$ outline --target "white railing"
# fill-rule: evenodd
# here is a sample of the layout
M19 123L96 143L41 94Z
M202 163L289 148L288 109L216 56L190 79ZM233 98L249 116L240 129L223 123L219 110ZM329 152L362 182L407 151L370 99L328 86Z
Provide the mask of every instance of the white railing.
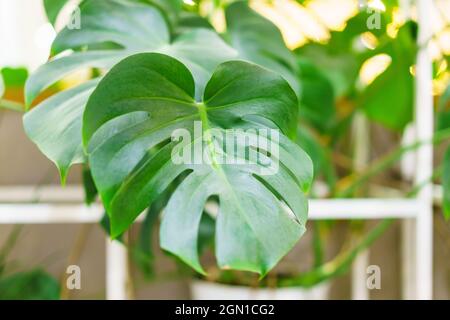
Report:
M402 233L403 279L403 298L432 299L432 239L433 235L432 218L433 188L431 184L422 187L416 199L344 199L310 200L310 219L375 219L390 218L403 219ZM90 207L83 205L83 193L81 187L65 187L48 186L36 188L26 186L22 187L0 187L0 224L97 223L104 213L101 205L95 204ZM416 0L420 32L419 37L420 49L418 53L417 63L414 138L423 141L429 140L433 133L433 104L431 88L431 61L424 43L430 38L431 31L430 23L432 0ZM106 239L106 275L107 299L125 299L127 290L127 253L125 247ZM432 145L425 145L413 152L415 164L414 181L421 184L430 177L433 169ZM353 282L366 283L367 252L364 257L357 260L353 273ZM358 285L353 287L353 299L364 299L368 297L367 289Z

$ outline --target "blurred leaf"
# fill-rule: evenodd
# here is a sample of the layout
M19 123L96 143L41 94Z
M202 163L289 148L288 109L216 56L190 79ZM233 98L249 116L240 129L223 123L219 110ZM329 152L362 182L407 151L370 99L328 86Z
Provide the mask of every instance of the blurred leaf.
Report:
M389 128L396 130L402 130L408 123L412 121L413 107L414 79L410 72L410 67L414 64L415 60L416 46L413 37L413 23L407 23L398 32L397 38L393 39L379 50L376 51L379 53L385 53L391 56L392 61L388 68L369 85L364 90L359 99L358 104L365 112L369 118L384 125Z
M358 76L359 67L361 63L356 59L354 54L349 52L347 53L338 53L330 52L329 46L313 43L312 44L308 44L296 50L298 56L309 59L322 73L329 81L332 85L334 94L336 99L347 95L354 90L355 83Z
M409 68L401 63L393 62L384 73L377 77L372 84L367 87L361 98L360 103L369 118L384 125L389 128L396 130L402 130L412 119L413 89L413 81L412 77L409 73Z
M176 32L177 34L181 34L197 28L203 28L207 29L214 30L214 27L210 24L208 20L202 17L195 13L187 12L182 12L179 17L178 20Z
M155 201L152 204L148 209L146 215L139 231L139 235L137 244L132 246L134 260L146 278L148 279L154 276L154 270L153 233L158 222L161 213L169 200L171 192L175 189L175 185L170 185L166 191Z
M5 277L0 278L0 300L55 300L59 299L60 289L58 281L53 277L44 271L39 269L31 271L18 273Z
M178 19L180 14L181 14L183 2L182 0L141 0L142 2L146 2L154 5L160 9L162 13L166 16L168 22L173 26L178 24Z
M448 221L450 218L450 148L448 148L445 154L444 158L443 169L442 178L443 196L443 200L444 216Z
M320 176L324 177L330 189L333 190L335 186L336 182L336 175L334 167L329 154L329 149L321 144L312 134L307 128L303 126L299 126L297 132L297 136L296 141L299 146L309 155L312 160L314 169L314 179L318 179Z
M299 115L300 119L307 121L316 129L323 133L329 132L336 121L336 113L333 88L327 77L316 67L306 59L301 58L299 59L300 71L300 80L302 89L302 93L300 101L300 110Z
M55 25L58 16L60 12L68 2L70 0L44 0L44 7L47 17L49 21L52 25Z
M22 226L18 225L17 224L9 234L5 242L2 246L0 250L0 277L5 269L8 256L16 243L20 233Z
M137 244L132 246L132 251L134 260L136 264L143 274L147 279L154 277L154 258L155 260L153 249L153 232L157 224L160 212L162 208L159 207L157 202L148 209L139 231L139 235Z
M385 35L388 23L390 19L388 13L381 12L369 9L363 9L354 16L349 19L346 23L345 29L342 31L332 31L330 40L328 46L335 52L348 52L355 49L355 42L359 36L367 32L371 33L378 38ZM379 14L379 28L373 28L369 29L368 22L375 14Z
M437 121L436 130L442 130L450 128L450 110L448 109L448 105L450 101L450 84L449 84L439 100L437 108Z
M215 236L216 220L210 216L207 212L203 212L199 227L198 243L198 247L199 255L201 255L205 250L214 246Z
M23 88L25 84L28 77L28 73L27 69L23 68L12 68L6 67L1 70L1 73L3 77L4 85L6 87Z
M82 173L83 189L84 187L85 197L85 203L88 205L92 204L96 199L98 192L90 170L88 166L87 165L83 165Z
M238 1L233 3L226 8L227 35L231 44L239 53L240 58L257 64L278 73L288 81L292 88L298 95L300 92L300 85L297 78L298 66L294 55L286 46L280 31L272 22L261 16L249 7L245 1Z
M375 13L362 10L356 15L348 20L343 31L332 31L328 42L323 44L311 42L295 50L300 57L308 58L315 66L321 70L323 75L328 78L333 87L335 97L340 98L352 94L354 90L359 70L363 62L368 58L376 54L373 50L370 50L362 44L360 37L365 33L370 32L374 36L379 38L386 37L386 28L389 14L385 13L380 13L380 29L369 30L367 24L368 18Z
M2 98L5 92L5 86L2 74L0 72L0 98Z

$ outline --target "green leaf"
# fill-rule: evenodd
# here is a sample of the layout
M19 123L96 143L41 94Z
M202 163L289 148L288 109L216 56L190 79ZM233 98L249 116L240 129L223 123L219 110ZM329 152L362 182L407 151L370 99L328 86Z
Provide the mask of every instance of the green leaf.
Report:
M165 210L160 231L160 240L162 248L174 254L199 272L203 272L198 256L198 231L205 203L212 196L218 196L220 207L216 227L216 256L220 267L252 271L265 274L288 252L304 232L307 215L307 202L303 194L310 187L312 176L312 163L308 156L296 145L285 136L295 136L297 113L297 99L289 84L278 75L258 66L241 61L234 61L221 64L208 82L201 103L195 100L195 87L193 77L185 66L169 56L152 53L135 55L122 61L108 73L91 96L85 111L83 123L83 139L88 152L93 176L111 221L112 237L117 236L127 229L141 212L160 196L173 180L185 172L186 176L173 193ZM243 129L259 129L279 128L279 142L270 141L279 147L279 156L273 153L267 155L268 147L255 144L256 133ZM170 140L176 129L193 134L195 139ZM191 160L177 164L172 155L182 154L189 155L188 150L195 150ZM278 170L267 175L261 173L273 164L280 161ZM244 164L232 164L228 161L219 162L220 157L228 160L237 156ZM235 142L239 149L247 147L245 155L239 154L235 148L225 148ZM258 160L252 161L250 149L257 151ZM201 133L212 133L205 141ZM199 123L203 126L199 133L195 128ZM229 132L225 136L225 129L242 129ZM204 154L211 161L200 161ZM283 202L293 211L289 214Z
M199 225L198 244L198 250L201 255L205 250L206 250L214 245L215 229L216 225L215 220L211 215L204 211Z
M2 74L0 72L0 98L2 98L5 92L5 86Z
M333 52L329 44L323 45L315 43L311 43L304 46L296 50L296 51L300 57L308 58L322 73L330 82L332 84L334 93L337 98L345 96L349 94L354 89L354 85L358 75L359 62L351 52Z
M183 1L181 0L144 0L156 6L164 13L167 18L167 19L171 24L175 25L178 23L179 15L182 14Z
M313 163L314 171L314 179L323 176L328 185L330 190L334 190L335 185L337 179L335 169L332 162L330 154L330 148L327 147L320 143L318 138L313 135L307 127L299 127L297 133L296 143L311 157Z
M54 162L60 172L61 178L64 184L69 168L72 164L84 163L84 155L81 143L81 123L83 108L92 92L97 84L99 80L92 80L79 86L62 92L51 97L43 102L37 107L25 114L23 120L25 131L29 138L38 145L39 149L50 159Z
M202 28L214 30L214 28L207 19L195 13L189 12L182 12L179 17L178 19L176 32L178 33L182 33L198 28Z
M438 103L437 110L438 111L437 116L436 123L437 121L436 129L437 131L446 129L450 128L450 112L447 107L450 101L450 85L448 85L446 89L440 98Z
M83 165L82 174L83 187L85 195L85 202L87 205L91 205L95 201L98 194L98 192L92 177L92 175L88 166L87 165Z
M390 65L386 71L374 80L364 92L360 101L362 107L369 118L382 124L389 128L396 130L401 130L412 120L413 90L414 86L413 79L409 72L409 66L405 66L394 62Z
M99 224L103 230L107 235L111 236L111 225L110 218L106 212L105 212L99 222ZM123 234L120 235L115 237L114 241L119 241L123 246L124 244L124 239Z
M444 157L443 170L442 178L443 194L443 200L444 216L448 221L450 218L450 147L446 152Z
M151 278L154 274L154 265L153 238L153 232L157 224L159 215L162 209L156 201L149 209L147 213L139 231L138 243L132 249L133 257L135 262L138 267L142 272L147 279Z
M336 119L336 113L334 99L334 91L331 83L321 71L306 59L299 59L300 71L300 78L302 90L300 113L300 118L306 120L315 128L324 133L329 132L335 123Z
M389 54L393 60L386 70L373 81L363 92L357 104L363 108L369 118L382 124L385 126L394 130L402 130L408 123L412 121L413 113L413 103L414 81L413 77L410 72L410 67L414 64L416 48L413 36L413 25L408 23L400 29L396 38L386 45L384 49L379 51Z
M30 105L42 91L71 73L84 68L98 68L106 71L125 57L140 52L160 52L171 55L184 62L192 71L196 80L197 96L201 96L205 83L217 65L235 56L235 52L213 31L202 29L192 30L171 40L167 23L159 10L150 5L129 0L119 0L99 1L84 1L80 7L81 29L64 28L58 35L53 44L53 51L57 54L69 49L76 50L83 48L89 50L77 51L69 55L60 55L39 68L28 80L25 89L26 105ZM59 169L63 182L71 165L84 162L84 156L81 144L81 117L88 98L97 82L90 82L83 85L58 94L40 104L31 111L31 115L25 117L24 123L27 134L46 156L56 164ZM104 43L115 44L104 50L99 50Z
M0 279L6 267L8 257L17 242L19 236L22 228L20 225L16 225L13 229L8 235L6 239L0 248Z
M55 25L58 16L61 10L62 10L69 0L44 0L44 7L47 17L49 21L52 25Z
M42 270L38 269L32 271L17 273L0 279L0 300L55 300L59 299L60 288L57 280L53 277Z
M28 70L24 68L11 68L7 67L2 69L1 70L1 75L3 76L4 86L10 88L10 87L19 88L23 88L28 77Z
M300 94L300 86L297 78L298 66L294 55L286 46L280 31L272 22L261 16L249 7L246 1L237 1L228 6L226 10L227 34L230 40L231 45L239 52L239 57L244 60L255 63L268 69L278 73L286 79L297 94Z

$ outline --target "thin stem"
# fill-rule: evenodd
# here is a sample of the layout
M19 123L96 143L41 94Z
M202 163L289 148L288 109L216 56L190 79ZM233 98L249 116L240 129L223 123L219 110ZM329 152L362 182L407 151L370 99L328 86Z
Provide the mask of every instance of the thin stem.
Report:
M344 178L338 182L338 190L335 195L335 197L348 197L359 187L372 177L378 174L395 163L406 153L416 149L427 143L438 144L446 139L450 138L450 129L447 129L436 132L431 141L418 141L406 146L401 147L394 150L381 158L380 158L373 163L364 171L359 174L352 174Z
M331 261L313 270L309 271L291 279L284 279L280 280L280 286L291 286L295 285L299 286L310 287L322 282L330 278L333 278L346 272L357 255L372 245L374 241L386 231L392 224L394 220L390 219L384 219L375 227L374 227L364 239L350 251L343 252Z
M8 236L4 245L1 247L0 252L0 274L1 274L5 266L7 258L9 254L13 248L16 243L22 229L22 226L18 225L13 227L13 229Z
M4 99L0 99L0 109L3 108L9 110L18 112L23 113L25 109L23 105L17 102L16 102L9 100Z
M366 237L364 237L352 250L343 250L332 260L310 271L303 273L298 276L291 279L280 279L280 286L292 286L294 285L307 287L311 287L331 278L338 276L344 273L348 270L355 258L369 247L392 225L395 220L393 219L384 219L373 228ZM420 183L409 192L407 193L406 197L409 198L413 197L426 185L436 177L440 175L442 171L440 167L434 173L431 177Z
M83 224L81 226L71 251L67 260L67 266L74 265L78 263L83 252L87 241L88 236L93 226L89 224ZM68 289L66 283L67 275L65 272L61 278L61 291L60 298L64 300L70 299L71 293Z
M313 233L312 246L313 244L314 262L314 268L318 267L323 264L324 253L323 244L320 225L320 221L314 221L313 223L312 221L313 230L312 235Z

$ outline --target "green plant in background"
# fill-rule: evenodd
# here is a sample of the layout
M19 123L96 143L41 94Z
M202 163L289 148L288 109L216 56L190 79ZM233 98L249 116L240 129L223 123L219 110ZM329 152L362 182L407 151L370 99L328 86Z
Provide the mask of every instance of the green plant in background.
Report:
M438 131L433 141L419 141L409 146L399 147L370 163L363 172L355 172L351 165L352 147L347 138L355 114L362 113L371 121L399 134L412 119L414 94L412 68L415 62L417 25L411 21L404 23L394 37L388 34L386 26L392 23L396 1L389 1L386 11L381 13L382 27L368 32L366 23L369 14L362 11L348 21L343 31L332 33L327 43L310 42L292 51L287 48L277 27L254 11L243 1L213 1L213 10L223 12L226 27L221 35L213 29L209 13L201 15L202 0L186 7L181 1L85 0L80 5L81 29L64 28L58 35L52 47L53 58L28 79L25 96L27 107L48 87L74 71L86 68L92 69L92 79L80 85L55 94L27 112L24 118L25 131L45 155L57 165L64 182L71 164L84 163L83 174L88 203L92 202L99 192L107 213L102 224L111 235L120 240L138 215L148 207L137 244L131 247L134 258L147 274L152 274L153 255L151 237L161 211L165 208L160 231L161 246L201 273L200 256L208 248L215 250L219 266L266 274L293 245L303 233L306 221L306 201L303 194L308 191L312 176L327 183L329 197L353 197L362 186L369 187L373 177L388 169L406 153L425 143L441 143L449 137L446 106L449 94L443 95L438 110ZM282 165L279 174L272 177L255 176L255 169L229 165L175 165L169 160L174 144L170 140L171 131L182 128L192 132L194 120L200 121L205 129L279 128L283 134L280 143ZM347 246L332 260L324 262L325 238L334 222L314 222L313 231L314 268L304 273L280 276L276 285L312 286L345 272L355 257L385 231L393 221L385 220L357 241L357 245ZM358 73L368 60L381 54L389 55L391 63L372 83L361 85ZM445 212L450 216L450 167L447 153L442 176ZM215 280L232 283L252 283L253 277L224 270ZM44 1L50 21L54 23L66 1ZM209 140L204 143L212 159L224 152ZM373 48L358 46L364 37L375 39ZM204 208L206 202L218 204L218 216ZM287 216L281 204L286 202L295 217ZM417 189L403 191L412 197ZM308 158L299 147L311 157L313 169Z
M450 148L448 148L444 155L443 164L442 176L443 194L443 206L445 218L448 220L450 219ZM437 124L437 132L445 130L450 128L448 105L450 101L450 85L449 85L439 101L438 105Z
M0 110L4 109L17 112L23 112L24 110L23 104L20 103L11 99L6 99L5 95L6 93L6 89L22 89L28 76L28 72L24 69L20 68L4 68L0 70Z
M8 267L13 263L7 262L7 259L20 234L20 227L17 227L12 230L4 244L0 249L0 300L54 300L59 299L60 286L57 280L46 272L39 268L28 271L24 271L6 272L7 269L13 269L15 268Z
M5 90L4 79L3 81L3 76L0 76L0 98L2 98L4 94Z

